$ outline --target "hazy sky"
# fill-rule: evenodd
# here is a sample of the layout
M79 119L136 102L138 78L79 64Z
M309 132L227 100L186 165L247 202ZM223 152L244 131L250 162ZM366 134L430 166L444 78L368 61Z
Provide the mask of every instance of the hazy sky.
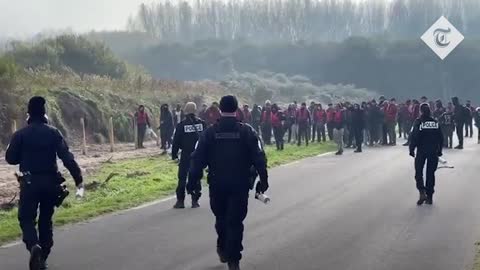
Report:
M160 0L51 0L0 0L0 37L27 37L42 31L72 29L76 32L83 32L93 30L104 30L121 29L125 28L128 17L136 12L140 3L146 3L157 2ZM359 2L367 0L355 0Z
M76 31L84 32L93 29L100 30L109 29L120 29L125 27L129 15L135 13L139 4L143 2L154 2L154 0L0 0L0 36L26 36L46 30L61 29L71 28Z

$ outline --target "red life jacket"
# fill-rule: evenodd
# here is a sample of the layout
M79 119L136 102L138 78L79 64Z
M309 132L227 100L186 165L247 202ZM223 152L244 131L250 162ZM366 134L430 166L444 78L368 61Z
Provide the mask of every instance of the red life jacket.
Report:
M300 124L300 122L303 123L307 122L308 118L308 110L306 109L300 109L297 113L297 120Z
M327 115L327 122L330 123L334 121L334 119L335 113L333 109L328 109L326 113Z
M137 124L147 124L148 122L148 116L146 112L140 112L140 110L137 114Z
M271 116L271 120L272 126L277 127L281 126L280 112L279 114L279 112L273 113L272 111Z
M343 112L341 111L337 111L339 112L335 112L334 115L334 122L337 124L341 124L343 121Z
M324 110L323 109L321 110L317 110L315 117L316 122L320 123L324 123L323 122L325 118L325 114L326 114Z

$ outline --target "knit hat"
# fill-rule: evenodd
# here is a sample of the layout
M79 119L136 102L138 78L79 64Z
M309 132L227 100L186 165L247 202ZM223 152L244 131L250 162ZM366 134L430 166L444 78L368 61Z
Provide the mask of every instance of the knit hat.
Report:
M226 113L234 113L237 111L238 107L238 102L235 96L229 95L222 97L221 101L220 102L220 108L221 112Z
M184 113L188 115L189 114L195 114L197 109L197 107L195 103L193 102L190 102L186 103L186 104L184 108Z
M34 96L36 97L31 98L28 105L28 114L32 117L39 116L43 116L46 114L46 110L45 106L46 104L46 100L42 97L38 96Z

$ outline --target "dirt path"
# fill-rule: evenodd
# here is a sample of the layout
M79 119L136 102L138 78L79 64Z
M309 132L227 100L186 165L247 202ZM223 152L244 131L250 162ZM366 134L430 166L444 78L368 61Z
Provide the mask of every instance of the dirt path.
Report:
M113 161L152 156L160 154L160 150L155 142L145 142L146 149L135 150L133 143L127 144L117 144L114 153L110 153L110 145L90 145L87 151L87 155L82 155L80 148L73 148L73 151L82 170L87 177L97 170L102 164L110 159ZM0 153L0 204L11 200L18 191L18 186L14 174L18 169L18 166L11 166L7 164L4 158L5 151L1 150ZM60 167L62 171L66 171L60 161L59 167Z

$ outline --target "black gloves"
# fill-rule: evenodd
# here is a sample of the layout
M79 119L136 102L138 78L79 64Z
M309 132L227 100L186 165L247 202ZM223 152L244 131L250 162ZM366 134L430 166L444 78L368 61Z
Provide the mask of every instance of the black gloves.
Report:
M415 152L414 151L410 151L410 154L409 155L414 158L415 158Z
M439 151L437 155L439 156L437 157L442 157L443 155L442 151Z
M266 192L268 190L269 186L268 181L259 181L256 186L256 192L262 194Z

